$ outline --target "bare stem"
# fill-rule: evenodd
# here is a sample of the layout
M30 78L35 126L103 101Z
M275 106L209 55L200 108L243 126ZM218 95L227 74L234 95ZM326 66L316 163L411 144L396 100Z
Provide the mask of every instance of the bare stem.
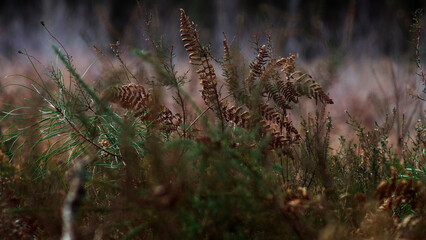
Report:
M108 154L116 157L122 159L122 156L116 154L102 147L84 135L62 112L61 110L56 107L55 106L56 111L63 117L71 128L81 137L86 141L93 145L94 146L98 149Z

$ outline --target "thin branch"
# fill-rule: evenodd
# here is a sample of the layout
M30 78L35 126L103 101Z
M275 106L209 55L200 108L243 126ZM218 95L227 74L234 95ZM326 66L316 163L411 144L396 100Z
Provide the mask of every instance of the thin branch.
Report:
M119 158L122 159L122 156L116 154L106 149L105 149L87 137L67 118L62 112L62 111L55 106L56 111L62 116L73 130L80 136L85 140L97 148L97 149L102 151L108 154Z
M74 170L74 176L70 184L70 189L67 194L64 201L62 208L62 233L61 240L72 240L76 239L75 232L75 215L84 197L85 193L84 185L85 181L85 169L94 159L93 155L89 160L84 161L84 160L77 159L76 164Z
M111 43L110 42L110 46L112 50L121 64L126 73L126 77L129 83L132 83L127 75L128 72L134 80L137 81L137 79L133 73L129 70L127 66L122 59L120 53L119 49L120 43L120 41L117 41L115 44Z
M181 106L183 121L183 126L187 125L186 124L186 114L185 103L181 94L180 89L179 83L178 83L176 78L175 75L173 60L173 46L171 46L170 57L170 64L172 75L173 76L176 83L176 87L177 95L179 99L179 105ZM186 129L184 126L183 133L183 137L186 138Z
M52 38L60 45L65 52L69 61L71 62L71 56L70 56L65 48L59 40L52 34L43 21L40 22L41 24Z
M207 107L204 111L200 113L201 114L197 116L196 119L194 119L188 127L189 128L190 128L197 122L199 118L203 115L209 110L217 104L211 104L211 105ZM232 94L229 94L222 98L220 101L222 101L232 95L234 93L230 93Z

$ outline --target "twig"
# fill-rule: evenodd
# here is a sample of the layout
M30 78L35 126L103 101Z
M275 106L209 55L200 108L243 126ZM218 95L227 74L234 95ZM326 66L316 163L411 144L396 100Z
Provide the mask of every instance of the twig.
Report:
M100 150L103 151L108 154L119 158L122 159L122 156L116 154L106 149L105 149L93 141L88 138L72 123L62 112L62 111L55 106L56 111L63 117L73 130L85 140Z
M71 63L71 57L68 53L64 46L62 44L50 31L46 26L44 22L42 21L40 22L41 24L52 38L60 45L65 52L67 56L67 58Z
M145 31L147 36L147 40L151 43L158 57L160 62L163 66L164 69L169 75L172 79L173 80L172 85L176 88L176 92L179 102L178 100L178 105L180 105L182 113L183 121L183 126L187 125L186 124L187 119L185 105L180 89L179 83L177 79L176 74L175 67L173 63L173 49L174 49L173 45L171 46L169 59L169 63L167 64L165 60L165 56L162 51L163 47L156 43L155 43L151 27L151 19L149 16L145 21L146 28ZM184 126L183 131L183 137L186 138L186 130L187 130Z
M74 240L75 238L74 226L75 216L74 216L79 204L78 203L81 199L84 194L84 179L83 174L84 168L83 164L78 160L75 166L75 176L72 180L70 185L70 189L66 196L64 203L62 207L62 233L61 240Z
M176 83L176 87L177 95L179 99L179 105L180 105L182 110L183 124L184 128L183 129L183 137L186 138L186 127L185 129L186 121L186 114L185 103L181 94L179 84L177 81L175 74L173 62L173 46L171 46L170 57L170 69Z
M119 49L120 43L120 41L117 41L115 44L111 43L110 42L110 46L112 50L121 64L126 73L126 77L129 83L131 83L131 82L127 74L128 72L134 80L137 81L137 79L133 73L129 70L127 66L122 59L120 53Z
M84 185L85 181L85 168L91 163L94 158L93 157L87 160L76 161L76 164L74 168L74 176L70 184L70 189L67 194L65 198L64 203L62 207L62 233L61 240L72 240L76 239L74 226L75 224L75 214L80 206L84 197L85 193Z
M413 17L414 22L412 26L413 26L413 31L416 35L414 41L415 39L415 59L417 67L419 72L418 74L421 78L425 87L423 90L424 94L426 91L426 76L425 76L421 62L420 55L421 34L421 32L423 27L422 20L422 11L423 10L420 9L416 10L414 18ZM419 99L423 99L420 96Z
M210 109L217 104L211 104L211 105L207 107L204 111L200 113L201 114L197 116L196 119L194 119L188 127L189 128L191 128L196 122L196 121ZM220 101L222 101L232 95L234 93L230 93L232 94L229 94L221 99Z

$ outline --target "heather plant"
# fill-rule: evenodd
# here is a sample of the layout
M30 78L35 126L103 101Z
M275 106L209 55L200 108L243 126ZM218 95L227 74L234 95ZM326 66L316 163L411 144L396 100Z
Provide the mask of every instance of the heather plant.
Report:
M196 26L181 8L180 13L180 34L191 65L201 86L201 102L197 102L185 87L188 74L179 75L174 65L174 50L154 38L150 18L146 22L146 34L153 50L134 49L133 53L153 70L154 77L136 75L121 56L119 42L110 45L120 65L122 79L102 82L91 87L73 65L73 59L59 42L60 47L52 46L57 58L51 66L45 66L27 52L22 53L34 67L35 77L17 75L29 81L18 86L31 92L31 101L22 106L7 106L1 116L1 123L9 127L1 135L0 169L1 209L0 236L7 238L122 239L366 239L420 239L425 236L425 123L420 119L415 128L415 137L404 139L403 153L395 152L388 139L395 122L397 110L371 131L348 112L348 122L356 135L355 139L340 138L340 143L335 150L330 144L333 122L327 111L333 100L312 76L298 68L296 56L276 57L270 40L256 49L257 54L246 69L235 61L236 54L225 38L223 42L223 58L215 58L201 41ZM295 109L302 107L301 101L309 101L315 105L314 111L303 117L297 117ZM176 109L165 100L166 91L172 92ZM218 76L215 66L220 66L223 77ZM421 71L421 61L416 64Z

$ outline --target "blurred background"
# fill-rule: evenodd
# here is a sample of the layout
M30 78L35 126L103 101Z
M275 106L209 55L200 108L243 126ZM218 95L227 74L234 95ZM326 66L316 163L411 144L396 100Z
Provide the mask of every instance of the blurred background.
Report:
M409 50L410 28L414 11L426 8L426 2L421 0L398 1L394 0L379 0L375 1L361 0L340 1L336 0L322 0L312 1L304 0L260 1L224 0L208 1L186 0L182 1L174 0L143 1L129 0L75 0L42 0L38 1L22 0L7 0L0 2L0 33L1 53L3 57L13 57L18 49L24 48L37 50L45 47L47 38L39 22L44 21L53 33L67 45L79 44L79 42L109 42L120 39L126 39L130 45L143 45L143 18L138 7L138 1L144 12L151 11L170 39L178 38L171 34L178 28L179 8L184 8L203 32L203 36L213 44L222 37L222 31L230 37L243 38L256 32L262 35L264 31L280 29L273 34L283 51L297 52L306 59L325 54L332 49L345 47L357 54L376 54L399 55Z
M177 69L185 73L190 67L179 36L179 8L184 8L188 16L196 23L203 43L210 46L213 56L220 58L224 33L232 45L240 50L246 58L246 66L255 56L254 43L267 44L267 34L271 36L275 56L286 56L290 53L296 54L298 67L309 73L321 84L334 100L335 105L327 109L336 122L344 122L347 118L345 110L358 117L368 127L374 127L374 121L380 121L396 107L400 115L412 116L411 122L424 117L423 104L413 99L413 93L422 91L421 82L416 74L417 69L414 60L414 34L410 32L415 9L426 9L426 1L418 0L401 1L397 0L350 0L346 1L332 0L284 0L280 1L238 0L222 0L210 1L188 0L181 1L173 0L144 1L126 0L73 0L42 0L38 1L24 0L6 1L0 1L0 72L2 76L30 71L25 69L29 64L25 56L18 54L18 50L25 50L45 64L51 61L54 55L50 44L57 44L41 25L40 20L44 22L52 34L62 43L73 58L77 69L84 72L94 60L97 53L91 49L94 45L108 56L115 56L108 45L120 39L123 57L132 57L131 49L138 48L149 51L152 45L146 40L144 19L152 13L155 37L162 38L167 44L175 47ZM103 73L101 69L93 67L86 77L87 81ZM420 52L421 59L426 59L423 47ZM425 43L424 28L421 37L421 44Z

